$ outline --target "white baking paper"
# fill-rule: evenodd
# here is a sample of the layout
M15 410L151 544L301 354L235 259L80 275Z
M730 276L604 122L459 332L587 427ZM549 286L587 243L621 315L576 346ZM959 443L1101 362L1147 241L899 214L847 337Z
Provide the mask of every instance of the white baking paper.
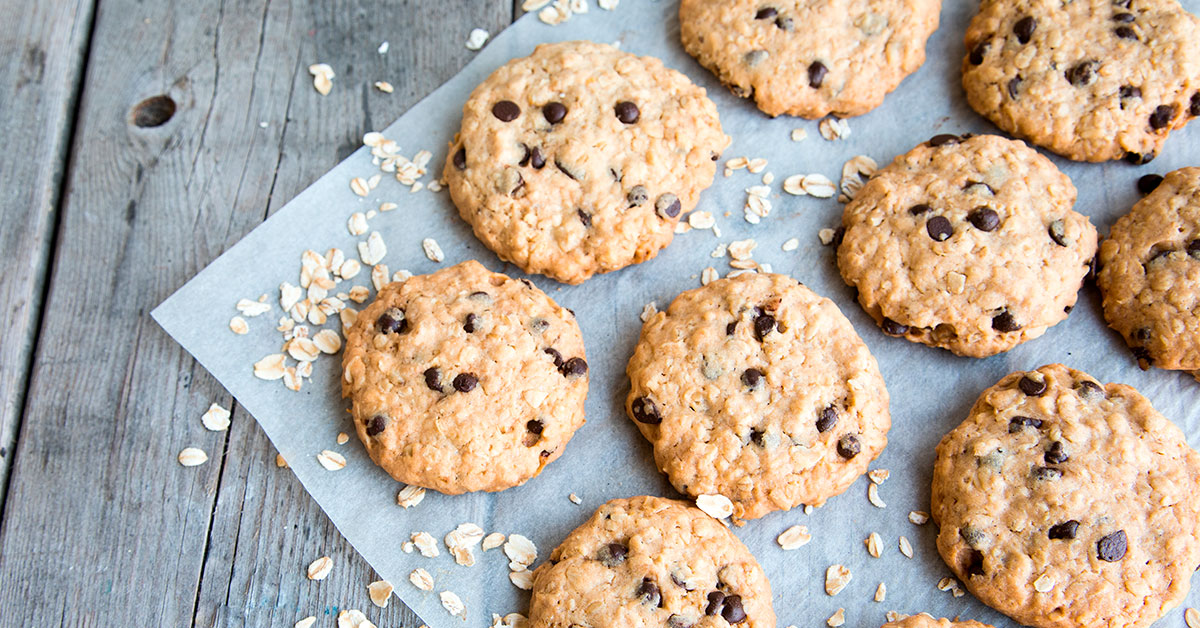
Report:
M421 148L435 152L426 183L438 176L468 92L497 66L543 42L582 39L613 43L632 53L655 55L709 89L733 144L722 158L765 157L773 174L771 215L755 227L743 219L745 188L761 184L761 173L718 176L697 207L714 213L723 237L701 230L681 235L654 260L570 287L532 276L552 297L578 313L592 371L586 423L561 458L527 485L497 494L449 497L433 493L409 511L396 505L397 484L372 464L355 438L342 447L334 443L338 432L354 433L338 391L339 357L323 357L300 394L252 376L252 363L280 349L278 287L282 280L297 284L300 253L337 246L352 258L362 238L347 234L348 216L389 201L400 205L369 220L387 244L389 268L425 273L474 257L493 270L520 275L480 244L458 217L446 192L411 192L388 176L365 200L351 193L349 179L379 172L365 149L352 155L226 252L153 312L155 319L228 389L262 426L300 480L350 542L432 628L487 627L493 613L526 612L528 595L509 584L507 560L498 549L483 553L476 567L457 566L444 549L434 560L400 550L413 531L428 531L439 539L462 522L475 522L487 532L520 533L536 542L540 559L606 499L643 494L675 495L654 467L650 448L624 413L625 367L640 330L639 313L648 301L664 307L681 291L696 287L706 265L727 273L729 260L709 257L718 243L747 238L759 241L753 256L836 301L874 352L891 393L893 425L888 448L873 466L892 472L880 490L885 510L868 504L866 477L809 516L799 510L769 515L735 530L769 573L780 626L817 626L844 607L848 626L879 627L887 610L968 617L1004 626L1014 625L968 595L956 598L934 585L949 572L935 552L933 527L909 524L909 510L927 510L934 447L942 435L962 420L980 391L1010 371L1061 361L1101 379L1132 384L1186 431L1193 447L1200 444L1200 384L1182 373L1138 370L1120 338L1103 324L1096 288L1087 285L1072 315L1041 338L989 359L969 359L883 335L857 305L836 271L833 250L818 242L818 230L838 225L843 207L836 201L782 194L783 178L796 173L822 173L837 182L846 159L863 153L883 164L937 133L996 132L966 105L960 82L963 32L977 2L945 0L940 28L927 44L928 61L873 113L848 120L852 135L832 143L821 138L816 121L765 117L749 102L734 98L682 50L674 2L627 0L610 12L596 8L552 28L529 14L491 41L464 70L383 131L410 157ZM1200 123L1173 135L1160 156L1150 165L1078 164L1054 158L1079 187L1078 209L1104 231L1138 199L1134 183L1141 174L1200 164ZM267 294L273 310L249 321L251 333L237 337L227 328L237 300ZM783 552L774 538L792 524L808 525L815 540L797 551ZM833 563L845 564L854 574L849 586L834 598L823 593L824 571ZM466 604L466 623L447 614L437 598L441 591L455 591ZM315 458L326 448L345 453L347 468L330 473ZM407 575L421 566L436 579L433 593L413 588ZM438 240L447 257L441 265L427 260L420 243L429 236ZM872 531L883 536L884 555L871 559L863 542ZM911 540L916 556L905 559L896 548L901 534ZM366 271L333 292L371 283ZM364 591L362 599L345 599L345 606L373 610ZM1158 625L1184 626L1182 607ZM885 603L871 600L880 581L888 585ZM796 127L807 130L807 139L795 143L789 136ZM780 245L795 236L800 248L784 253ZM1190 11L1200 10L1200 0L1183 0ZM1192 593L1190 604L1200 606L1200 594Z

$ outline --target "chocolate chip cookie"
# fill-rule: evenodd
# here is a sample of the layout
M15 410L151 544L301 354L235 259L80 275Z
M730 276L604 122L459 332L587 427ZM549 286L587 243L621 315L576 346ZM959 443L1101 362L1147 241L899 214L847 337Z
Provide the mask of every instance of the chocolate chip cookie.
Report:
M503 259L527 271L576 285L596 273L608 272L652 258L672 240L677 221L696 206L700 192L711 185L719 155L731 142L721 129L716 107L688 78L651 57L639 57L599 43L565 42L538 46L530 56L513 60L498 69L473 91L463 109L462 129L451 145L443 174L454 202L479 239Z
M976 597L1021 624L1042 628L1093 627L1118 628L1147 627L1186 597L1191 575L1200 561L1200 541L1197 526L1200 515L1200 454L1188 447L1183 433L1133 388L1118 384L1101 384L1086 374L1057 364L1008 375L983 393L964 422L944 437L938 446L932 486L932 518L940 527L936 544L947 565Z
M530 628L555 628L571 626L616 626L634 628L742 627L747 628L775 628L770 584L754 557L727 528L692 505L651 496L610 500L565 539L535 571L529 617Z
M971 136L937 135L878 171L846 206L843 218L844 236L838 249L838 263L843 279L858 290L858 301L886 334L947 349L961 356L988 357L1042 335L1047 329L1067 317L1097 249L1097 233L1086 217L1071 210L1077 193L1070 181L1051 161L1023 143L991 135Z
M681 39L686 50L740 97L753 98L760 109L771 116L786 114L816 119L832 113L844 117L861 115L879 106L888 93L925 62L925 42L938 26L941 0L828 0L821 2L798 2L794 0L737 0L722 2L707 0L683 0L680 4Z
M1142 190L1153 190L1113 225L1110 236L1100 245L1098 283L1102 291L1105 317L1112 328L1122 334L1143 369L1152 365L1166 369L1200 371L1200 167L1175 170L1164 177L1149 175L1140 180Z
M1181 128L1200 113L1200 20L1185 11L1176 0L984 0L966 32L966 56L963 63L963 81L970 106L1004 130L1071 159L1087 161L1103 161L1123 158L1135 164L1147 163L1159 153L1170 131Z
M451 494L473 491L496 491L522 484L560 456L574 432L584 423L584 402L588 387L588 371L581 334L574 316L531 283L489 271L476 261L468 262L387 285L361 313L348 333L343 358L342 396L350 398L355 429L372 459L398 481Z
M692 496L719 494L733 501L735 520L757 518L776 510L786 510L802 504L818 506L853 483L885 447L890 426L889 396L874 358L836 305L785 275L752 273L715 281L679 295L666 311L658 312L646 322L627 371L632 384L625 409L645 437L653 444L656 463L679 492Z
M940 618L936 619L926 613L922 613L886 623L880 628L994 628L993 626L970 620L953 621L948 619Z

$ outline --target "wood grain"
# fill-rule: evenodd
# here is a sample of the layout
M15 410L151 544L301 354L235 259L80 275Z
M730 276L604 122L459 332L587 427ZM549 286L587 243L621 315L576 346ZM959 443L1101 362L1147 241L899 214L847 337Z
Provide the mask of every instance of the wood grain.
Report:
M229 408L229 396L147 318L149 309L357 146L364 131L383 126L458 70L472 55L462 44L476 25L495 33L512 19L509 3L336 0L193 0L189 2L106 0L98 8L62 199L62 213L35 353L0 539L0 606L31 625L221 625L290 626L305 615L333 616L339 608L362 608L379 626L415 626L417 619L397 602L385 610L372 607L365 593L372 574L287 471L274 468L274 452L251 417L236 411L231 431L215 434L202 429L198 417L214 400ZM313 90L306 66L319 60L337 71L333 93L323 98ZM305 579L304 566L321 554L335 558L334 573L319 584ZM212 458L201 467L183 468L174 459L185 446L200 446ZM137 107L156 96L170 97L177 110L159 126L136 126L165 116L163 107ZM389 96L370 87L375 80L389 80L397 89ZM385 38L392 44L387 56L375 52ZM15 214L6 206L4 224Z

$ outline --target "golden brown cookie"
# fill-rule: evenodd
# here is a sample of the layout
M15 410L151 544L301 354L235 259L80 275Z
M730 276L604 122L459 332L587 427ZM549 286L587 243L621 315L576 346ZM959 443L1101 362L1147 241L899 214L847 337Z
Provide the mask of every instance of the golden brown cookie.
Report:
M952 620L941 618L934 618L926 612L885 623L881 628L994 628L993 626L970 620Z

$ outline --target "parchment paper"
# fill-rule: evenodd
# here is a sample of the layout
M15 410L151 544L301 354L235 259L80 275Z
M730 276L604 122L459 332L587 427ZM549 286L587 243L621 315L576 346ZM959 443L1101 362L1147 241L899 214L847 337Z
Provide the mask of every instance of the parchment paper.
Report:
M949 572L935 552L933 524L917 527L906 520L909 510L927 510L933 450L942 435L961 421L980 391L1011 371L1061 361L1101 379L1132 384L1186 431L1192 446L1200 445L1200 385L1186 375L1158 370L1139 372L1119 336L1103 324L1097 290L1087 285L1072 315L1041 338L989 359L975 360L884 336L861 310L837 273L832 249L819 244L817 230L838 225L843 207L833 199L787 196L780 189L786 175L816 172L838 181L844 160L863 153L883 164L936 133L997 132L966 105L961 86L962 34L977 2L945 0L940 28L927 44L928 61L873 113L849 120L852 136L832 143L821 138L816 121L765 117L749 102L735 98L682 51L675 2L627 0L611 13L597 8L552 28L527 15L488 44L463 71L383 131L410 156L422 147L435 151L426 182L438 175L468 92L496 67L542 42L581 39L619 44L623 50L656 56L707 88L734 143L722 157L766 157L774 174L772 215L755 227L741 218L746 189L761 178L742 170L727 179L719 174L697 208L717 214L722 239L705 230L681 235L656 259L570 288L536 276L531 280L579 316L592 373L586 423L561 458L525 486L492 495L445 496L433 493L410 511L396 505L397 484L372 464L355 437L343 447L334 444L337 432L354 433L338 391L340 356L318 360L313 378L299 394L253 376L251 364L280 348L278 290L281 280L296 283L301 252L338 246L352 258L359 240L346 232L347 217L391 200L401 206L369 221L387 242L386 265L422 274L473 257L494 270L521 276L480 244L457 215L447 193L411 192L389 177L365 200L351 193L348 180L378 172L366 150L356 152L225 253L154 311L153 317L231 392L261 425L313 498L360 553L432 628L490 625L491 613L526 612L528 595L509 584L507 562L500 550L490 550L471 568L456 565L444 549L436 560L400 551L413 531L428 531L439 539L462 522L475 522L488 532L523 533L537 544L540 559L606 499L643 494L676 495L655 469L650 449L622 410L628 383L623 371L641 328L638 315L649 300L664 308L679 292L699 285L698 274L709 264L726 274L728 260L708 256L717 243L751 237L760 242L754 256L838 302L878 359L892 397L890 444L873 467L892 471L881 491L886 510L868 504L866 477L808 517L799 510L767 516L734 530L756 555L771 579L779 625L821 626L839 608L846 608L847 626L879 627L887 610L968 617L1006 627L1014 624L969 596L957 598L934 587ZM1141 174L1200 164L1200 123L1172 135L1161 155L1148 166L1077 164L1054 158L1080 189L1077 207L1103 232L1138 199L1134 183ZM268 293L273 311L250 320L251 334L236 337L227 327L237 299ZM783 552L774 538L792 524L809 525L815 541L797 551ZM835 562L851 568L854 580L835 598L823 593L824 570ZM467 606L466 624L447 614L436 594L447 589L459 594ZM350 463L340 472L325 471L314 458L323 448L342 451ZM416 567L425 567L436 580L435 592L418 591L407 580ZM435 237L447 254L443 265L426 260L419 243L424 237ZM882 535L886 552L879 560L868 556L863 541L872 530ZM916 555L908 560L896 550L899 534L910 538ZM376 616L365 592L344 603ZM1157 625L1183 627L1182 607ZM889 587L885 603L871 601L881 580ZM788 137L793 128L806 128L809 138L797 144ZM800 238L800 249L785 254L780 247L790 237ZM1189 11L1200 11L1200 0L1183 0ZM582 497L582 506L567 501L571 491ZM365 270L352 284L370 283ZM1200 607L1200 593L1192 593L1189 603Z

